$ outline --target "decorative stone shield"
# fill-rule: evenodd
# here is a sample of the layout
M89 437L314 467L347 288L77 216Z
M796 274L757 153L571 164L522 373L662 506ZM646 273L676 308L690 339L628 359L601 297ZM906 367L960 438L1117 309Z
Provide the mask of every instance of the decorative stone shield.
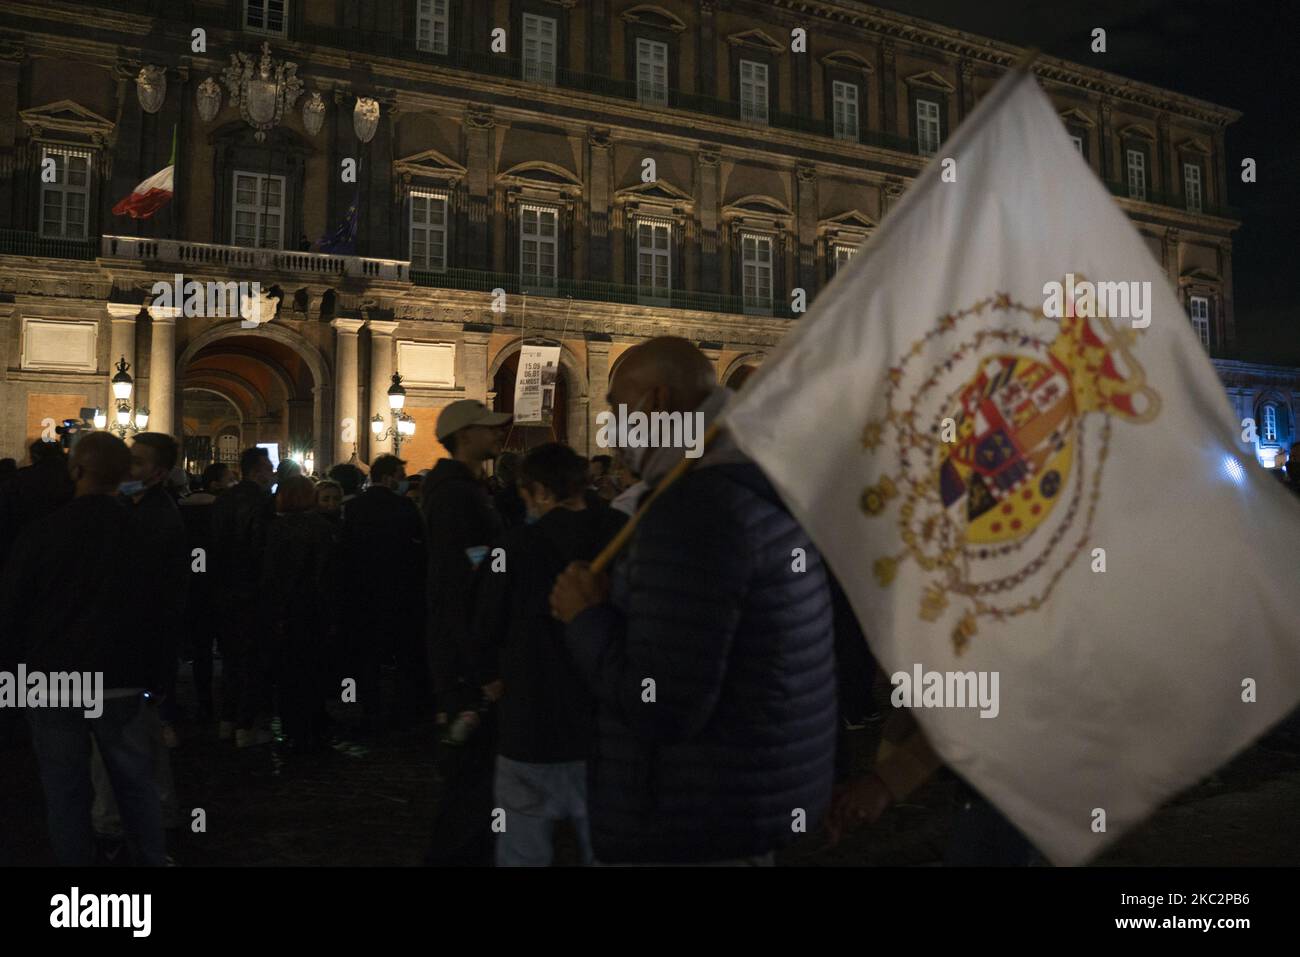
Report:
M324 121L326 105L319 92L313 91L310 96L304 103L302 109L302 117L305 130L309 135L314 136L321 130Z
M363 143L369 143L373 138L377 129L380 113L380 105L376 99L362 97L358 97L354 109L354 130L359 140Z
M256 130L255 139L259 143L265 140L266 132L282 122L284 110L293 108L302 94L302 81L296 76L297 64L287 61L277 61L271 55L269 43L263 42L261 57L255 62L251 55L244 53L231 54L231 65L223 72L223 78L234 102L239 106L242 118Z
M199 116L203 122L211 122L220 111L222 103L222 92L220 86L212 77L207 77L198 87L196 93L196 100Z
M163 105L166 93L166 76L164 67L153 65L147 65L142 67L136 79L136 87L138 100L142 109L146 112L152 114L157 113Z

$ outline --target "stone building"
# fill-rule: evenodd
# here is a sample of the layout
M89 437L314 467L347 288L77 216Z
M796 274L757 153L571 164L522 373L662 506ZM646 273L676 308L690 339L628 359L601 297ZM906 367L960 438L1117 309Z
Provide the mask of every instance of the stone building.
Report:
M110 380L123 358L151 428L183 436L191 468L259 441L327 463L391 450L369 430L373 415L388 416L391 373L401 372L415 429L401 451L419 469L442 454L432 433L441 406L467 396L510 410L520 347L526 339L562 346L554 434L590 454L611 371L625 348L653 334L680 334L702 345L723 383L738 385L798 319L801 289L810 303L1022 50L851 0L350 0L9 0L0 33L0 312L8 321L0 346L0 454L23 458L25 444L55 423L97 407L114 414ZM1147 238L1209 350L1230 349L1234 338L1231 236L1238 223L1226 206L1224 132L1236 111L1048 57L1035 68L1077 147ZM243 322L232 290L217 310L159 304L153 285L193 282L259 284L264 321ZM112 215L112 206L167 162L176 141L175 199L149 220ZM534 441L551 430L517 430L511 442Z

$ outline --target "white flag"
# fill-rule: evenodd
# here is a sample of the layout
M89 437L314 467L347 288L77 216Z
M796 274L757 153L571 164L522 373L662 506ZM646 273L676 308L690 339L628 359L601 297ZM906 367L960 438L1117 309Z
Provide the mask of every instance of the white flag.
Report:
M1028 74L1013 74L989 94L870 241L736 399L725 420L737 443L760 464L825 555L848 595L876 656L888 673L954 673L940 689L928 676L914 692L917 718L936 751L1058 864L1084 862L1169 797L1219 766L1293 708L1300 696L1300 505L1259 466L1188 318L1140 235L1073 147L1052 105ZM997 706L980 706L972 674L996 674Z

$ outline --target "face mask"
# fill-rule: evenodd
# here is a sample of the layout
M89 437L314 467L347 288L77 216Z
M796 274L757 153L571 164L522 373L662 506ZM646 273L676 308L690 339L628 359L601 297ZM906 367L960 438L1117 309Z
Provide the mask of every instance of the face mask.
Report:
M396 490L399 495L405 496L409 490L410 484L409 479L404 479L399 482Z
M137 480L130 480L120 484L118 490L120 494L128 497L132 497L144 491L147 487L145 482Z

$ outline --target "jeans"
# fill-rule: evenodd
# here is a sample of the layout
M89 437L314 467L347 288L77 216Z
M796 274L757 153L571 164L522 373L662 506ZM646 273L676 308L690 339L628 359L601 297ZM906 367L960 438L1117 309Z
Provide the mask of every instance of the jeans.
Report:
M148 723L154 759L153 778L158 792L164 829L180 827L184 823L178 803L170 759L171 755L162 738L162 707L146 708L144 720ZM92 781L94 796L92 811L92 822L96 836L121 839L124 833L121 815L112 785L111 779L98 745L92 739Z
M496 846L496 866L550 866L554 857L553 834L555 823L565 820L571 821L577 833L581 863L590 864L593 858L587 810L587 765L584 761L557 763L529 763L498 756L496 760L495 799L498 807L505 811L504 830L498 834Z
M137 696L104 699L102 716L94 719L86 718L80 709L35 708L27 712L46 802L48 831L59 866L90 866L95 853L92 817L91 739L92 735L104 760L130 845L141 865L161 866L166 862L159 794L154 779L154 739L158 718L145 698Z

